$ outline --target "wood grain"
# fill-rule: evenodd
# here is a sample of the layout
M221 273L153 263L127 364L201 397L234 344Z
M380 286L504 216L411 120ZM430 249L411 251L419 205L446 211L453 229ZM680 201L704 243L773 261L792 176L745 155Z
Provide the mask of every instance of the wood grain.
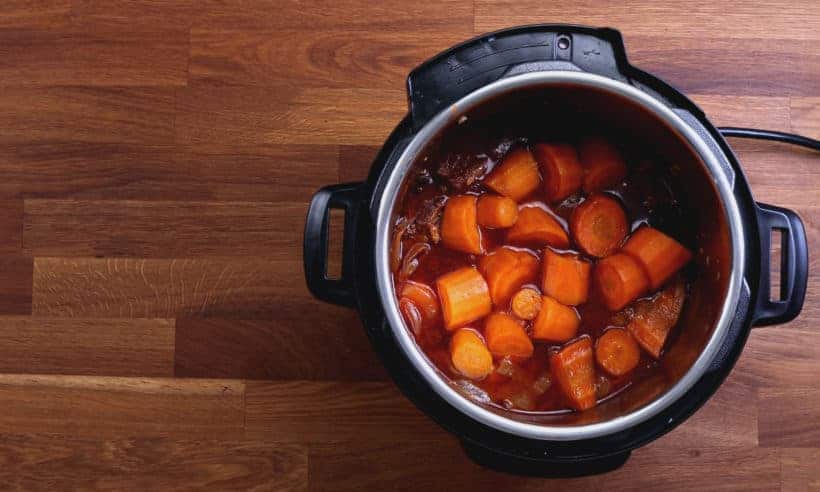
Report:
M189 316L228 316L258 318L269 318L277 313L281 302L302 302L304 308L317 302L306 299L306 295L293 296L297 293L306 293L306 288L301 284L302 274L301 265L289 259L254 258L158 259L93 259L37 258L34 265L33 296L33 312L38 315L73 317L171 318Z
M0 144L11 146L58 141L105 143L135 143L159 145L172 143L174 138L174 88L157 87L151 88L87 87L14 87L3 89L3 95L0 99L0 125L4 130L0 135Z
M620 3L614 8L603 8L593 0L582 0L574 3L570 10L563 4L546 2L513 0L475 0L475 27L478 32L490 31L512 25L526 24L534 19L560 20L565 23L599 26L618 26L626 33L626 39L633 35L656 35L661 30L671 36L683 36L693 39L719 37L763 42L777 39L820 40L820 17L814 0L799 0L785 3L772 1L752 2L721 2L673 0L661 6L650 0L628 0Z
M155 436L206 437L216 435L228 439L240 438L243 434L245 385L239 380L197 380L54 375L0 375L0 396L6 407L0 418L0 434L17 433L36 433L102 437Z
M0 170L5 178L0 185L0 196L15 198L38 198L104 200L156 200L297 202L305 203L316 189L337 179L337 148L333 146L298 146L294 145L268 146L254 154L207 154L176 151L168 147L105 143L58 142L22 145L0 150ZM9 205L21 203L12 201Z
M820 5L816 0L559 2L533 0L305 1L297 0L6 0L0 3L0 398L0 481L2 489L297 490L820 490L820 343L820 157L785 144L729 139L757 200L794 209L803 219L809 240L811 274L803 314L791 324L753 330L733 372L707 404L671 433L635 451L625 467L601 477L558 480L516 477L479 468L466 458L458 442L413 406L390 381L354 311L313 300L304 283L301 246L305 214L312 193L326 184L365 180L378 149L406 111L405 77L416 65L454 44L481 33L518 24L569 23L615 27L622 32L630 61L687 93L716 125L757 127L820 136Z
M177 377L191 377L292 380L383 380L387 378L386 372L370 346L357 315L348 309L320 306L306 310L302 304L292 308L284 304L274 320L246 320L207 318L179 318L176 324L174 371Z
M301 226L307 211L306 205L298 203L228 202L173 201L169 202L132 201L24 200L23 251L34 256L42 256L155 257L242 256L246 257L275 255L285 258L296 257L301 246L302 233Z
M23 316L0 316L0 373L65 374L78 375L131 376L162 376L169 377L173 375L175 326L174 320L162 319L88 319L42 318Z
M305 490L307 485L308 455L306 446L268 442L258 442L242 440L185 440L166 438L132 438L110 439L8 434L0 436L0 461L14 466L0 468L0 479L8 489L100 489L111 490L156 488L160 482L163 489L180 490L203 489L281 490Z
M294 381L247 381L246 386L245 432L247 437L255 439L268 439L287 442L328 442L356 440L362 442L390 435L394 443L423 438L437 438L441 436L442 430L408 401L391 382L350 382L346 383Z

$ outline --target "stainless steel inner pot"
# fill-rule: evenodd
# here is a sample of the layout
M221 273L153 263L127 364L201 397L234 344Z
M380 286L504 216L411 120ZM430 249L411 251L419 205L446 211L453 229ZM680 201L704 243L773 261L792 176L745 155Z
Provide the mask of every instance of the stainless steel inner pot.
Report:
M723 168L702 137L660 100L630 85L611 79L583 72L567 71L525 73L501 79L469 94L435 117L418 132L406 148L388 178L377 210L375 256L378 289L391 329L404 354L437 394L465 415L498 430L526 438L557 441L573 441L609 435L635 426L672 405L702 377L721 348L736 308L743 278L745 233L732 191L734 177ZM677 168L682 190L681 205L695 223L689 244L695 244L695 262L697 273L681 317L681 334L669 347L656 376L633 386L622 393L585 412L546 414L512 411L471 400L430 362L418 346L400 315L389 266L389 246L396 205L402 196L404 180L414 163L442 142L463 116L474 120L496 116L501 108L541 103L545 101L559 104L564 113L550 117L589 117L629 139L651 148Z

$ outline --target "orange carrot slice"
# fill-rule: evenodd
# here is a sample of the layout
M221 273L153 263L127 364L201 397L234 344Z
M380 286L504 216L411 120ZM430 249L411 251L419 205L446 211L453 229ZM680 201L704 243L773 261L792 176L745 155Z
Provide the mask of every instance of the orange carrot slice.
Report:
M479 259L479 269L487 281L491 298L494 305L499 308L504 308L512 295L524 284L532 281L536 278L538 269L538 261L535 256L525 251L502 247Z
M440 276L436 281L436 288L440 299L445 328L450 331L487 315L492 310L492 304L487 283L478 271L472 267L465 267Z
M524 359L532 356L534 349L532 342L523 327L513 318L505 314L499 313L494 313L487 317L484 331L488 348L494 357L500 357L509 356Z
M543 296L540 310L532 325L532 337L537 340L551 342L564 342L574 338L580 324L580 318L577 312L574 308L561 304L556 300L548 296Z
M561 254L549 249L545 249L542 258L542 291L547 295L566 305L578 305L587 302L592 265L578 256L571 254Z
M538 206L525 206L519 210L518 218L515 224L507 231L507 243L541 247L548 245L561 249L567 248L569 244L569 237L560 222L554 217Z
M518 207L516 202L510 198L496 195L483 195L478 199L477 208L477 220L479 225L491 228L505 228L510 227L516 222L518 215Z
M627 167L620 153L612 144L600 137L591 137L581 141L579 148L579 158L584 168L583 188L586 193L593 193L615 187L626 177Z
M441 236L443 244L450 249L473 254L480 254L482 251L480 230L477 223L477 197L470 195L462 195L449 198L445 206L441 226Z
M532 320L536 318L541 308L542 302L540 293L534 289L530 288L525 288L520 290L512 297L511 306L512 312L519 318L525 320Z
M616 377L624 375L630 372L638 365L640 358L640 348L629 332L621 328L609 328L597 340L595 348L595 354L598 365L611 375Z
M551 371L560 388L572 407L577 410L586 410L596 405L594 359L592 343L589 337L584 337L567 345L557 352L551 355L550 360Z
M463 328L455 332L450 341L450 350L451 362L457 371L468 378L476 380L484 379L493 369L493 360L491 354L480 335L474 330L467 328Z
M537 163L528 149L524 148L518 148L509 152L502 161L484 180L484 184L491 189L518 202L525 198L537 189L541 181Z
M639 301L635 306L635 315L627 326L628 330L644 350L658 360L668 335L680 316L685 298L685 286L679 281L667 287L653 299Z
M601 260L595 265L595 276L599 290L607 307L613 311L620 310L646 291L649 286L649 281L643 268L633 257L622 253L617 253Z
M624 246L623 251L637 259L644 268L648 276L652 288L658 288L689 262L692 256L691 252L675 240L654 228L647 226L643 226L633 233Z
M545 189L547 200L552 203L558 202L563 200L580 189L582 185L583 175L583 168L579 162L577 152L573 146L566 144L539 144L534 146L533 153L541 168L545 185Z
M604 257L614 252L620 245L628 231L628 226L626 214L617 200L605 194L597 194L589 197L572 212L570 223L570 231L575 241L584 252L594 257Z

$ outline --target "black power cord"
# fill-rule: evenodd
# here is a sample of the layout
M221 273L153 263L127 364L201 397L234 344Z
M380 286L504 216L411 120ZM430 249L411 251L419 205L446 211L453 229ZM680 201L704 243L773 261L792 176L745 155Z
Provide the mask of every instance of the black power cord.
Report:
M719 127L718 130L724 137L729 137L757 139L777 141L805 147L813 150L820 151L820 141L799 135L775 131L733 127Z

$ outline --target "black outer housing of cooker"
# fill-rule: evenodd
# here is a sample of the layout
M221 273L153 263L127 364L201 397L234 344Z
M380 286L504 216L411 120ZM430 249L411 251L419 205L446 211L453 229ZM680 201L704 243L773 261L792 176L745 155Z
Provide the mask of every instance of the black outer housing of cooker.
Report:
M573 476L599 473L621 467L632 450L672 430L692 414L714 393L733 367L745 343L751 327L786 322L799 315L805 294L808 271L807 242L802 222L793 211L754 202L748 184L730 147L694 103L663 81L628 64L621 34L615 30L566 25L530 25L487 34L460 44L417 67L408 77L409 114L400 122L376 157L366 182L328 186L315 194L307 218L304 243L304 266L308 287L317 298L333 303L358 308L368 336L386 368L402 392L437 423L460 438L468 457L485 466L512 473L545 476ZM734 173L734 194L747 236L746 257L740 298L723 346L704 375L675 404L645 422L621 432L587 440L563 442L523 438L491 428L456 410L433 390L403 354L387 322L376 285L375 256L375 218L385 178L391 173L399 156L415 134L431 118L468 93L505 76L525 72L557 69L586 71L628 83L665 102L708 141L729 174ZM328 209L339 208L346 210L341 279L327 279L326 272ZM781 282L781 301L770 301L769 278L770 239L773 228L782 231Z

